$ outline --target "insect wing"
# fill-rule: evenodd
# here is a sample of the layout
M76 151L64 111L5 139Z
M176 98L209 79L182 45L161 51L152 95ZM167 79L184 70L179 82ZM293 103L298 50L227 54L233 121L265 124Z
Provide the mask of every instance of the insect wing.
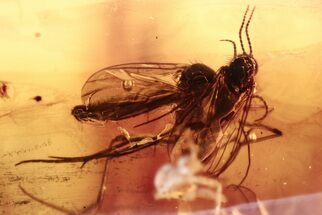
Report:
M244 133L246 124L247 116L249 112L250 108L250 103L251 93L245 93L240 100L235 106L235 110L223 119L221 120L219 129L217 129L218 125L215 124L214 129L208 130L208 145L203 155L202 154L202 159L205 164L205 169L209 172L216 176L218 176L226 170L235 159L237 156L241 147L241 146L245 145L245 138ZM213 134L215 131L216 135Z
M125 101L135 101L144 100L149 96L153 95L157 92L164 91L174 92L177 88L176 86L178 75L180 75L179 71L186 67L178 64L158 64L150 63L148 64L126 64L108 67L101 70L93 74L87 81L82 89L82 99L84 103L89 102L88 105L103 102L111 102L116 101L120 102Z
M181 72L188 66L184 64L158 63L131 63L129 64L123 64L105 68L93 74L86 82L82 89L82 100L86 107L91 111L100 113L100 120L118 120L145 113L163 105L177 102L179 92L177 85L181 75Z

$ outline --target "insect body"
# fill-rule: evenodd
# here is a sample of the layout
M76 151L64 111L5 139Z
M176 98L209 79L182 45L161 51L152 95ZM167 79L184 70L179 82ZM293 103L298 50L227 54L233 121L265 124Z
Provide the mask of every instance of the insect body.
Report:
M155 136L141 136L127 137L123 135L117 136L112 142L111 147L91 155L79 157L52 157L48 160L29 160L20 162L19 164L29 162L53 162L57 163L74 162L81 162L85 163L91 160L105 157L110 159L128 154L159 143L165 143L173 146L172 153L174 157L182 152L185 148L182 134L189 130L195 143L199 145L200 150L199 156L211 174L218 176L227 169L237 156L240 149L243 145L247 145L249 150L249 134L255 127L268 130L272 133L272 137L278 136L283 133L277 129L262 125L261 121L267 116L268 110L267 105L263 98L254 94L255 86L255 78L258 68L257 63L252 53L252 48L248 32L248 27L255 9L253 9L246 24L245 31L250 53L246 53L242 39L242 35L248 10L247 7L239 33L239 37L242 50L242 54L237 55L237 50L235 42L231 40L222 40L232 43L234 50L234 56L229 65L221 67L216 71L203 64L198 63L193 65L170 63L132 63L117 65L105 68L93 74L87 81L82 89L82 99L84 104L73 107L72 114L77 120L83 122L103 123L110 120L117 121L143 114L164 106L172 106L169 111L154 118L142 123L136 126L142 126L162 118L169 114L174 114L175 119L172 127ZM264 110L264 114L251 122L246 121L251 111L252 103L255 99L259 100ZM246 177L249 169L250 160L243 181Z

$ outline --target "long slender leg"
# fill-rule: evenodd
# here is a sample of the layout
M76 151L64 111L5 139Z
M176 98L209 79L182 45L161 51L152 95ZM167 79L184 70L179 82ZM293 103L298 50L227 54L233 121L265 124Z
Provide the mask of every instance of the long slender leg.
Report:
M28 192L20 185L19 186L19 187L23 193L32 199L55 210L59 211L66 214L76 214L74 213L73 212L58 206L54 204L48 202L39 198Z
M252 131L256 129L260 129L265 130L271 133L272 134L268 135L254 139L255 140L250 140L250 142L251 144L264 141L267 140L282 136L283 134L284 133L280 130L276 128L274 128L270 126L260 123L246 123L245 125L251 128L246 132L247 138L249 138ZM244 140L243 145L247 144Z
M133 153L140 150L162 142L167 135L168 135L169 131L160 134L155 136L143 136L133 137L126 139L122 134L113 139L112 141L112 146L96 153L84 156L74 157L70 157L50 156L49 159L37 159L25 160L18 163L15 165L17 166L22 164L31 163L77 163L77 162L82 163L82 167L88 162L92 160L98 160L96 159L106 158L111 159L125 155Z
M258 109L263 108L265 112L264 112L263 116L259 117L260 118L255 119L255 122L258 122L264 120L267 116L273 109L269 109L267 103L264 99L264 98L258 95L253 95L252 97L252 101L253 103L254 99L258 99L263 105L264 106L251 106L250 109L251 112L254 108L255 110Z
M247 132L244 130L243 129L244 140L241 144L240 147L247 145L248 155L248 163L246 173L244 177L242 179L238 186L239 186L243 183L247 176L249 171L251 162L250 155L250 144L251 144L263 141L270 139L276 138L277 137L282 136L282 132L279 130L263 124L259 123L249 124L251 123L245 123L246 126L251 126L251 130L250 128ZM259 128L271 132L271 134L269 135L264 136L257 139L252 140L249 138L250 134L255 128Z
M134 137L127 139L122 135L118 136L111 141L112 146L107 149L90 155L77 157L61 157L51 156L52 159L38 159L21 161L15 165L19 165L29 163L41 162L46 163L64 163L81 162L83 167L87 162L96 159L106 158L104 169L104 174L100 184L100 189L95 202L89 205L84 209L80 211L73 211L65 209L64 208L39 198L28 192L21 186L20 187L21 191L26 195L32 199L55 210L59 211L66 214L85 214L99 210L100 207L103 200L104 192L105 188L104 187L106 179L107 164L108 160L114 158L129 154L159 143L168 135L169 131L164 131L164 132L152 137L146 136Z
M100 189L96 199L95 202L88 205L82 210L69 210L62 207L49 202L38 197L30 193L26 190L20 185L19 186L20 190L27 196L37 202L55 210L61 212L65 214L75 215L82 214L91 214L97 212L99 209L103 200L104 188L105 180L106 176L107 164L107 160L106 160L103 173L104 174L100 185Z

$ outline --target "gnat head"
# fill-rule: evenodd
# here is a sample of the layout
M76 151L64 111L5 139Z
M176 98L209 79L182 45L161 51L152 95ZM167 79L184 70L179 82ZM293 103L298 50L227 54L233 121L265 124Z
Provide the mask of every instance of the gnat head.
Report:
M252 47L249 35L248 30L249 25L255 9L255 6L251 12L245 27L245 32L249 49L249 53L246 53L243 42L242 38L242 34L244 27L249 8L248 6L244 15L242 23L239 32L239 37L241 48L243 52L237 55L237 50L235 41L229 40L220 40L229 42L233 44L234 52L234 56L232 60L227 69L226 77L230 85L234 91L239 92L243 92L247 89L254 84L253 76L257 73L258 68L257 63L253 56L252 51Z

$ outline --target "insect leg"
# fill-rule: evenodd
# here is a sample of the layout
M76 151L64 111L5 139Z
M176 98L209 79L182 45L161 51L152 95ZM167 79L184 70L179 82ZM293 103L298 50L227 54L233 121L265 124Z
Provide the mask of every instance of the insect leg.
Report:
M19 186L20 190L27 196L37 202L55 210L61 212L65 214L71 215L86 214L92 214L93 212L97 212L97 209L98 211L100 205L98 204L101 202L97 201L85 207L87 208L84 209L79 211L73 210L69 210L62 207L49 202L38 197L32 194L27 191L20 185ZM98 200L102 199L100 198L96 199ZM101 195L101 193L98 194Z
M240 139L242 135L245 137L245 141L247 145L248 159L248 163L246 171L244 176L240 182L239 185L241 185L247 177L248 175L251 164L250 147L250 143L247 137L247 135L245 131L244 127L246 123L248 112L249 114L249 109L251 106L251 102L253 97L251 93L253 92L251 92L249 97L248 98L246 102L246 106L245 104L244 109L242 116L242 120L241 120L239 129L241 133L239 137L237 133L238 142L237 147L238 145L238 152L242 145L239 142Z
M155 136L144 136L132 137L128 139L121 135L114 138L111 142L111 146L108 148L92 154L84 156L74 157L49 156L50 159L37 159L25 160L15 164L16 166L27 163L73 163L82 163L82 168L88 161L95 160L103 158L111 159L123 156L129 154L133 153L140 150L159 143L163 141L170 131L162 131L161 133ZM116 143L116 145L112 145Z
M83 162L82 167L89 161L102 158L106 158L104 169L103 177L100 184L100 190L98 194L95 202L89 205L84 209L80 211L68 210L64 208L39 198L32 194L28 192L22 187L20 186L21 191L26 195L32 199L55 210L59 211L66 214L87 214L93 212L98 211L103 201L104 193L105 190L104 185L106 180L107 162L110 159L118 157L135 152L153 145L155 145L163 140L167 136L169 132L169 128L164 129L164 130L157 135L152 137L148 136L132 137L128 139L122 135L115 137L111 142L111 146L107 149L90 155L79 157L61 157L51 156L52 159L34 160L26 160L16 164L17 165L28 163L42 162L47 163L62 163Z
M47 206L48 207L66 214L72 214L71 211L68 210L51 203L50 203L35 196L27 191L20 185L19 186L19 187L24 194L35 201Z
M252 128L247 131L246 132L243 128L244 141L242 142L241 143L240 147L247 145L248 155L248 163L247 167L246 172L243 178L238 185L239 186L243 183L247 176L250 168L251 163L250 152L250 144L257 142L259 142L274 138L281 136L282 136L282 131L278 130L280 129L273 128L269 126L259 123L254 124L246 123L245 122L245 126L251 126ZM270 132L272 133L271 135L267 135L263 137L261 137L255 140L252 140L249 138L251 133L255 128L259 128Z
M243 134L245 138L245 141L247 145L248 158L248 162L246 172L244 176L240 182L239 182L238 186L242 185L243 181L244 182L248 175L250 169L251 163L251 156L250 147L250 143L247 137L247 135L244 129L243 130ZM242 146L241 144L240 148Z
M265 112L264 112L263 116L260 117L253 121L257 122L262 120L266 118L269 113L273 111L273 109L271 109L269 110L267 103L264 99L263 97L257 95L253 95L252 98L252 102L254 99L258 99L263 105L264 106L259 106L251 107L250 109L264 108Z
M235 196L239 196L245 201L238 203L248 203L253 202L257 200L257 197L255 192L249 188L242 185L239 185L231 184L225 187L225 191L231 190L234 193L231 193Z
M261 129L267 131L271 133L272 134L268 135L259 138L253 139L251 139L250 143L254 143L263 141L282 136L283 134L284 133L280 130L261 123L246 123L245 125L251 128L246 132L247 138L249 140L250 140L250 136L251 132L253 132L257 127L257 129ZM244 142L243 141L242 145L248 144Z

